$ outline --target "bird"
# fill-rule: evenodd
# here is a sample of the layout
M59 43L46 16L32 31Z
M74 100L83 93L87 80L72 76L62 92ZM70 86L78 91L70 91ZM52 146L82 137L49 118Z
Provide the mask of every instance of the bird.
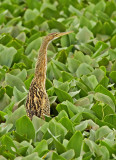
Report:
M48 116L50 116L50 104L46 90L45 85L46 79L47 61L47 49L50 42L62 36L67 34L72 33L72 31L68 31L66 32L57 32L51 33L44 37L44 38L40 47L40 48L36 64L35 68L35 72L34 77L32 80L29 90L29 92L27 96L26 105L26 109L27 115L32 121L32 118L34 115L41 118L45 120L45 115Z

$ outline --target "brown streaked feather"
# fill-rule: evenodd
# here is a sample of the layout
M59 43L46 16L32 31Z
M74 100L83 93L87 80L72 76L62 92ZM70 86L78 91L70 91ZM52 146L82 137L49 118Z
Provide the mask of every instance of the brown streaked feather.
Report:
M56 33L52 33L45 37L41 46L40 49L39 53L35 70L35 75L31 83L28 95L27 97L26 106L27 115L28 115L31 120L33 116L34 115L35 115L44 119L44 115L50 115L50 106L48 96L46 92L45 85L46 77L47 59L47 49L49 42L50 42L55 39L61 36L71 33L73 31L68 31L70 32Z

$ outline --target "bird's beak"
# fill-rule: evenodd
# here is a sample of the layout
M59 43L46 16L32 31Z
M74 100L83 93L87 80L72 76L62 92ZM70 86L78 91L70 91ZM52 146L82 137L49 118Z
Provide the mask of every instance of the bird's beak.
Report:
M58 33L58 36L56 37L58 37L72 33L74 31L66 31L68 32L64 32Z

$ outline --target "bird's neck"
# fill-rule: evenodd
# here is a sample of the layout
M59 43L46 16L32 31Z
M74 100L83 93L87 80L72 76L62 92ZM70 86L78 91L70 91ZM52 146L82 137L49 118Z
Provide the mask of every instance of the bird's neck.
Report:
M44 89L45 89L46 76L47 62L47 49L49 42L50 41L47 41L44 37L44 39L40 48L38 57L35 70L35 78L38 84Z

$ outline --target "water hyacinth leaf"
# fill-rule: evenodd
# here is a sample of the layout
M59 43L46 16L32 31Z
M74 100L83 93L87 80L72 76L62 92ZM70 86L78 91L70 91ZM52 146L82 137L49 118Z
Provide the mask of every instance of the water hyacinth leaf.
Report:
M108 47L109 46L105 43L101 41L98 41L95 46L96 52L94 53L92 57L95 58L98 56L99 56L104 53L104 52Z
M62 47L68 47L70 45L69 40L69 39L68 35L64 35L66 36L61 37L61 43Z
M6 158L1 155L0 154L0 159L3 160L8 160Z
M57 117L58 119L59 120L64 117L68 117L68 115L65 110L64 110L60 111L60 112Z
M54 63L58 68L59 69L62 71L68 71L68 69L66 65L61 62L60 62L56 60L52 59L52 60Z
M61 72L62 76L63 82L68 81L72 79L73 79L73 77L70 73L63 71Z
M62 104L58 104L56 107L56 109L59 113L63 110L67 113L68 113L68 109L66 105L61 103Z
M21 117L25 115L26 115L26 110L24 105L21 106L10 115L7 120L6 123L9 124L11 123L14 124L16 123L16 119L17 120Z
M10 131L11 129L12 131L13 125L14 124L7 124L7 127L6 124L2 123L0 126L0 136L4 135Z
M61 102L65 101L66 100L71 101L69 102L73 102L73 100L71 96L69 94L62 90L57 88L54 88L54 90L57 96L58 96L58 100Z
M63 154L61 153L66 152L66 149L62 143L59 142L61 141L58 141L56 137L52 134L50 130L48 128L48 131L52 137L54 141L56 148L58 154Z
M37 153L32 153L28 155L27 156L22 158L22 160L33 160L31 159L36 160L42 160L39 156L38 158L38 153L36 152Z
M0 87L0 99L2 99L6 91L5 88Z
M116 48L116 44L115 43L116 39L116 35L114 35L111 40L110 43L112 48Z
M54 152L53 152L52 156L52 160L65 160L65 158L63 158L63 157L59 155Z
M78 32L77 37L81 43L82 42L85 43L89 41L91 37L92 38L93 38L93 34L92 33L87 27L84 27Z
M116 114L113 115L112 113L111 115L107 115L104 119L104 121L109 123L110 125L111 123L116 130L116 122L115 124L116 120Z
M88 97L83 97L85 98L81 98L75 102L76 107L77 106L81 106L87 108L85 107L90 106L90 102L91 103Z
M116 58L116 51L112 49L109 49L108 54L110 55L110 59L113 60L115 60Z
M64 66L61 64L62 62L64 65L66 62L68 54L66 50L65 49L60 51L59 51L56 57L57 61L56 62L58 65L58 61L59 62L61 62L60 64L62 65L60 66ZM66 66L65 67L66 69Z
M84 74L81 78L82 82L87 86L89 90L93 90L93 84L92 86L93 80L91 84L91 82L87 76L85 75Z
M93 154L95 156L96 153L97 157L102 157L102 159L106 160L104 159L106 158L103 152L102 153L101 149L95 142L88 139L85 139L85 143L86 143L90 150ZM108 154L107 160L108 160L109 156ZM107 152L107 151L106 150L106 152ZM105 157L105 158L104 158L104 157Z
M107 76L104 76L104 77L100 82L101 85L107 88L109 80Z
M73 128L73 123L66 117L62 117L62 120L61 118L59 122L69 131L73 132L74 131Z
M34 20L37 15L33 10L29 9L27 9L24 16L25 21L29 21Z
M56 122L55 120L51 120L49 123L49 129L52 135L53 133L54 136L58 136L58 139L61 143L63 141L64 137L67 133L67 129L60 123Z
M7 114L1 111L0 112L0 123L5 121L5 117L3 117Z
M93 75L92 75L88 77L88 79L92 85L92 88L95 89L98 84L98 82L95 76Z
M44 120L36 116L33 116L32 122L35 129L36 132L45 122Z
M13 141L9 136L5 135L3 136L1 141L2 145L5 145L6 146L6 150L7 150L12 153L15 153L16 151L16 147L13 142Z
M100 119L104 118L104 105L101 104L101 105L98 103L94 104L92 107L93 112L94 111L96 116Z
M13 94L14 96L15 102L17 102L24 98L27 94L28 93L24 92L19 91L15 86L13 90Z
M86 129L86 128L90 128L89 127L94 129L94 130L98 129L98 125L96 124L91 120L87 120L82 122L78 125L74 127L76 128L75 129L78 131L82 131Z
M54 77L55 79L59 79L61 76L61 72L60 71L54 63L51 63L51 66L53 71Z
M80 122L82 119L82 113L80 113L82 112L78 113L71 118L71 122L72 121L75 123L80 123Z
M24 69L16 76L19 78L23 81L25 80L27 76L27 72L26 69Z
M91 30L92 26L91 23L86 17L82 16L81 15L80 21L80 25L81 27L85 27L85 26L89 29ZM87 33L83 31L85 34ZM92 33L90 31L91 35L92 35ZM89 37L91 38L93 36ZM86 37L86 36L85 35L85 37ZM85 40L85 42L86 42L86 41Z
M69 71L73 73L75 73L80 64L81 63L77 60L73 58L67 58L68 66Z
M63 102L63 104L64 104L68 107L68 111L69 109L75 114L76 114L80 111L78 109L74 104L67 100L68 101Z
M101 85L98 85L96 89L94 90L97 92L99 92L104 94L110 97L114 103L115 105L115 99L112 93L106 89L106 88Z
M108 1L106 4L105 13L107 13L110 17L111 15L113 12L113 10L114 12L116 7L113 1Z
M5 77L5 80L7 84L13 87L16 86L18 90L22 91L23 93L24 89L23 87L25 86L22 80L16 76L12 75L8 73L7 73Z
M110 76L114 83L116 83L116 71L112 71L110 74Z
M11 47L10 48L4 47L1 45L0 46L0 51L1 49L0 56L0 65L5 65L9 67L11 67L13 60L13 58L16 53L17 52L15 48Z
M87 75L91 73L93 70L93 68L89 65L85 63L81 63L76 72L77 77L79 77L79 78L83 75Z
M65 25L59 22L54 19L50 20L49 19L48 24L50 29L52 29L57 28L60 32L64 32L66 28L65 29Z
M29 139L34 139L35 137L35 130L33 125L29 118L26 116L24 116L20 118L16 121L16 132L21 135L25 136Z
M10 34L3 34L5 33L1 34L0 41L1 44L5 45L12 40L12 36L8 35Z
M26 49L25 52L26 55L30 54L33 49L38 50L40 47L42 40L42 38L38 38L34 40L30 43L29 44Z
M0 99L0 109L3 110L4 110L6 106L10 104L11 101L9 96L5 93L2 99Z
M113 112L114 110L115 112L115 106L111 98L108 96L101 93L97 92L94 97L97 101L100 101L110 106Z
M39 142L33 151L34 152L38 152L38 156L42 157L48 150L48 145L46 140L41 140L43 141Z
M65 158L67 160L68 160L72 159L75 155L75 153L73 149L71 149L61 154L61 156Z
M102 126L104 127L100 127L99 130L98 128L95 134L95 138L96 140L100 140L105 137L110 133L113 131L108 127L106 126Z
M105 74L103 70L99 69L96 69L91 73L96 76L96 78L98 81L99 82L104 78Z
M61 83L57 83L57 82L59 82L59 81L53 81L56 82L56 83L54 83L54 85L57 88L61 89L61 90L64 90L65 92L68 92L69 91L69 83L68 82L65 82L63 83L61 82ZM56 85L55 85L56 84Z
M83 137L80 131L79 131L75 132L75 133L71 138L68 143L67 147L68 151L70 149L74 149L75 155L75 157L79 157L80 155L82 144ZM78 148L78 149L77 150L77 148Z

